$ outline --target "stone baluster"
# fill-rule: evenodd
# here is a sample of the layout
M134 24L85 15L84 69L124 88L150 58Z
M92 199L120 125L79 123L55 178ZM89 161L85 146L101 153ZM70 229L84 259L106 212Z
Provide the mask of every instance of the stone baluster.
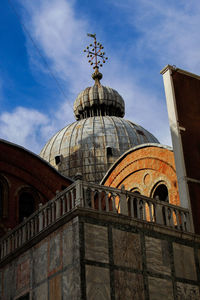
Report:
M106 208L106 212L109 212L110 208L109 209L109 204L108 197L109 193L105 192L105 202Z
M82 174L78 174L80 173L76 174L75 178L76 184L76 193L75 206L78 207L78 206L82 207L84 206L83 203L83 189L82 178Z
M161 224L162 225L166 224L167 220L165 211L165 207L163 206L159 203L158 202L155 206L155 221L157 224ZM163 214L163 210L164 208L164 212Z
M57 198L59 199L56 199L56 219L58 219L61 215L61 198Z
M40 232L43 228L43 211L41 210L42 206L42 203L39 204L39 210L38 217L39 221L38 219L39 223L39 226L38 231Z
M102 194L100 190L97 190L98 196L98 210L101 211L102 211L102 201L101 196Z
M126 215L128 215L128 204L126 194L125 187L123 184L121 187L121 193L119 195L119 203L120 213Z
M67 205L67 212L71 211L70 210L70 203L71 203L70 199L71 195L69 191L66 195Z
M153 217L152 212L153 204L149 202L147 202L149 210L150 222L153 222Z
M134 212L134 198L129 196L129 200L130 212L130 216L134 218L135 217Z
M66 210L66 202L65 201L66 195L65 193L62 197L61 195L62 210L62 215L64 215Z

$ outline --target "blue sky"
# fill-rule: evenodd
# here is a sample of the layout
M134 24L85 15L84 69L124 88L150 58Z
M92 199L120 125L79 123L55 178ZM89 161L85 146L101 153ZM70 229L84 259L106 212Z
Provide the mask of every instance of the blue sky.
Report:
M171 64L194 73L200 74L200 0L189 1L183 0L174 1L170 0L104 0L100 1L78 0L1 0L0 21L0 36L1 40L0 55L0 137L18 144L38 153L50 137L57 131L75 120L73 116L73 102L80 91L94 83L91 77L92 70L83 51L86 45L92 41L87 36L87 32L96 33L98 39L104 46L109 60L102 70L103 75L102 84L116 89L124 98L126 105L126 113L125 118L141 125L154 134L162 144L172 145L171 143L162 77L159 72L166 64ZM48 62L49 70L44 61Z

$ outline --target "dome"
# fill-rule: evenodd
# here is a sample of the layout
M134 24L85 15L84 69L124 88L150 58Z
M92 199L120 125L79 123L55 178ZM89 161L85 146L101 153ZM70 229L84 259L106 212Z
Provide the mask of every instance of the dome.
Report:
M124 101L117 91L109 87L103 86L99 83L87 88L79 94L74 103L74 113L77 120L89 117L96 116L101 116L110 115L114 116L123 117L124 115Z
M63 175L73 178L77 173L81 173L86 181L99 183L112 164L127 150L138 145L146 143L158 143L158 140L150 133L142 127L138 125L119 117L106 115L107 116L94 116L79 120L67 126L61 130L50 139L42 150L40 156L46 160L57 169Z

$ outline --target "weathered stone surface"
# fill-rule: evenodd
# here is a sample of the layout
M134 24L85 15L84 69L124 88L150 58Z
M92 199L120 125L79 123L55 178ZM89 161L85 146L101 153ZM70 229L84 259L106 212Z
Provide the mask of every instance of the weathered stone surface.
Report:
M107 227L99 226L85 223L85 258L91 260L108 263L109 262L108 251L108 236Z
M49 299L52 300L60 300L62 299L61 282L61 274L58 275L54 277L49 280Z
M170 275L171 273L170 261L169 246L167 241L149 237L145 237L146 251L147 266L148 270L167 275Z
M49 272L53 272L51 271L56 270L60 267L61 263L61 257L62 259L61 252L61 240L60 233L55 233L57 234L53 234L50 236L49 245L49 263L48 261L49 268Z
M79 264L77 264L67 269L63 274L63 299L68 300L74 300L81 299L80 282L80 268Z
M45 283L41 284L41 285L34 289L33 294L33 300L47 300L48 298L48 285L46 281Z
M168 280L158 278L150 277L148 278L149 286L149 294L150 300L172 300L174 299L173 295L173 291L172 282Z
M174 259L175 269L175 273L177 277L179 277L189 279L196 280L197 276L196 275L196 269L194 255L194 249L190 247L183 245L175 243L173 243Z
M63 267L70 265L76 262L79 257L79 231L78 222L69 222L63 231Z
M48 255L47 254L48 252L47 241L45 241L41 243L36 247L34 248L33 255L33 281L34 285L37 284L43 280L47 277L47 259Z
M30 281L30 259L27 259L18 264L17 268L16 281L16 286L17 290L20 290L24 288L29 287Z
M112 299L110 297L110 284L109 269L93 266L86 265L86 291L87 299L104 300Z
M4 269L3 280L3 296L5 296L1 299L12 299L15 293L15 285L16 287L15 278L15 271L14 266L15 265L11 264Z
M116 229L113 229L113 246L114 264L133 268L137 269L141 269L142 263L141 257L142 259L141 253L140 238L138 234L136 234Z
M178 300L199 300L200 298L199 287L197 286L183 283L177 282L177 294Z
M137 274L128 272L120 271L116 270L114 273L115 283L115 299L118 300L130 299L139 300L143 300L144 298L144 292L143 277L141 274Z

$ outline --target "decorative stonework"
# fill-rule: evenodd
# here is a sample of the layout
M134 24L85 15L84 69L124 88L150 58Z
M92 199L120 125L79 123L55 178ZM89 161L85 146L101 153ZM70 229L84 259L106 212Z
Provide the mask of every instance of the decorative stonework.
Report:
M200 298L199 287L197 286L184 283L177 282L177 294L178 300L199 300Z

